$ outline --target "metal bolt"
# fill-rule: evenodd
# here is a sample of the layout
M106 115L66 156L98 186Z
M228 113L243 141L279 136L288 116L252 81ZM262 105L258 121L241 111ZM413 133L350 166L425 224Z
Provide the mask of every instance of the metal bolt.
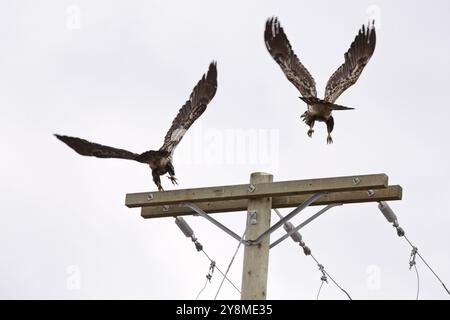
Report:
M256 211L249 211L248 214L249 214L250 222L251 225L256 225L257 223L257 215Z
M360 179L358 177L354 177L353 179L353 183L356 185L358 185L360 183Z
M373 197L375 194L374 190L369 190L368 189L367 194L369 197Z
M248 191L251 193L253 193L256 189L256 187L252 184L251 183L248 187Z
M154 196L151 192L149 195L148 193L147 200L153 200L154 198Z

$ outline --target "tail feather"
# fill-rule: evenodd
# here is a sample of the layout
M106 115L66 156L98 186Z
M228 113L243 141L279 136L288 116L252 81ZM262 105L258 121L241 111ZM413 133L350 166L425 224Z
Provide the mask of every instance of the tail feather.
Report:
M92 156L100 158L117 158L131 160L135 160L139 155L126 150L111 147L102 145L101 144L93 143L83 139L55 134L56 138L63 142L79 154L85 156Z
M353 110L356 108L348 107L344 106L335 104L331 104L330 107L333 110Z

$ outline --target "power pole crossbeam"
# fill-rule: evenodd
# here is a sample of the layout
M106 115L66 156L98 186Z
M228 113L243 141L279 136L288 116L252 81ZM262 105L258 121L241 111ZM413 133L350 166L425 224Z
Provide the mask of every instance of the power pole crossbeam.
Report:
M381 189L371 189L370 187L365 190L348 191L340 192L330 192L311 204L311 206L329 205L335 203L341 203L345 204L401 200L402 196L402 188L397 185ZM195 202L196 206L208 214L217 213L232 212L247 211L248 201L246 198L239 200L232 200L222 201L222 200L202 202ZM141 216L144 218L154 218L182 216L195 214L191 209L179 204L173 204L169 205L161 205L141 208ZM303 195L272 197L272 205L273 209L278 208L290 208L297 207L315 194L301 194Z
M373 174L371 175L366 175L326 178L263 183L259 184L257 188L253 188L251 184L247 184L189 189L173 190L161 192L152 192L127 194L125 203L129 208L152 206L178 204L184 202L202 202L209 201L249 199L255 198L288 196L306 194L312 194L323 191L329 192L362 190L386 188L388 185L388 178L386 174Z

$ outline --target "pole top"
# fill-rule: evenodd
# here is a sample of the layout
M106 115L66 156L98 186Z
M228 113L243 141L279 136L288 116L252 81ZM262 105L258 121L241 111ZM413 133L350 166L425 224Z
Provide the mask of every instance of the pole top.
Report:
M261 172L253 172L252 174L251 172L251 177L260 176L272 176L273 178L273 175L269 173Z

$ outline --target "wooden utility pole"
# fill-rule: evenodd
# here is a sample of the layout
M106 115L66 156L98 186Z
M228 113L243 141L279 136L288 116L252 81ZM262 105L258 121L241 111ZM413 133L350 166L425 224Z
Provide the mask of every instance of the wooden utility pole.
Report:
M246 246L244 250L244 258L242 279L241 296L242 300L266 300L269 256L269 237L256 245ZM270 228L272 201L272 197L263 197L248 200L248 209L246 227L246 239L255 239L264 232ZM273 180L273 176L266 173L252 173L250 180L250 190L258 188L258 184L263 183L271 183Z
M265 233L270 227L270 215L271 209L297 207L308 202L309 198L321 193L320 197L309 205L343 204L402 200L402 187L397 185L388 186L388 176L384 174L360 175L352 176L273 182L273 175L265 173L252 173L249 184L208 187L157 192L131 193L126 195L125 204L131 208L140 208L142 217L147 218L176 217L184 215L190 215L199 214L195 208L185 204L191 204L201 211L203 216L218 226L218 222L208 215L220 212L234 212L247 210L247 223L242 282L241 299L266 299L267 291L269 248L269 237L265 238L270 232ZM237 241L240 236L225 228Z

